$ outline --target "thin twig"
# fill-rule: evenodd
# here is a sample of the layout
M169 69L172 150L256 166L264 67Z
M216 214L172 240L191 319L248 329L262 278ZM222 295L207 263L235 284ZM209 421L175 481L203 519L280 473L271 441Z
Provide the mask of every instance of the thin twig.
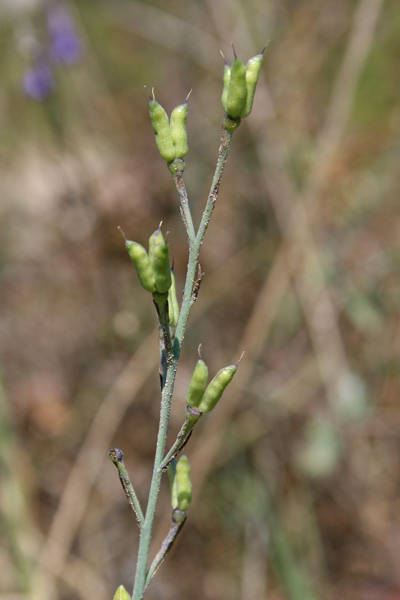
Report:
M188 201L187 191L181 174L176 168L175 170L174 181L177 189L180 201L182 219L187 233L188 238L189 246L194 242L196 236L191 213Z
M163 541L161 545L160 549L153 560L146 576L145 589L146 589L159 568L167 556L171 548L183 526L186 520L186 515L182 514L182 522L177 522L173 521L169 532Z
M125 466L123 458L123 453L120 449L114 448L109 451L109 456L111 460L116 467L117 468L121 484L130 505L134 512L139 529L143 527L144 518L140 504L131 482L129 476L128 472Z
M162 392L159 426L153 472L150 488L145 520L141 531L133 595L131 600L141 600L145 589L147 564L155 511L161 483L162 472L159 468L163 460L168 426L177 367L179 359L181 346L184 336L192 304L192 293L201 245L217 198L223 170L229 150L232 134L223 128L222 129L218 158L207 202L195 241L189 248L189 258L183 299L175 335L175 341L171 360L168 364L165 382Z

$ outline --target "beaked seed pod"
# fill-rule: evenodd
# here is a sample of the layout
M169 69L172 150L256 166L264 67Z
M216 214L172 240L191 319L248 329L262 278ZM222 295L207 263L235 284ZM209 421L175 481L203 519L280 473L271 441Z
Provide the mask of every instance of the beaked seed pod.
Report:
M253 101L258 80L260 71L262 65L263 59L263 52L251 58L248 62L246 66L246 78L247 95L245 105L240 117L243 118L247 117L250 113L252 109Z
M197 408L201 413L209 412L213 409L221 397L225 389L232 379L237 369L237 365L230 365L220 370L208 385Z
M152 263L144 247L137 243L126 239L125 244L129 255L135 266L139 280L143 288L152 293L157 292L155 276Z
M188 144L186 126L188 110L187 101L185 103L178 106L172 111L170 121L170 130L173 143L175 147L175 159L182 159L188 154Z
M178 322L179 314L179 306L177 298L176 289L175 277L173 267L171 270L171 287L169 288L168 297L169 322L170 327L176 327Z
M124 587L123 585L120 585L117 589L114 595L113 600L131 600L131 596L130 595Z
M160 227L150 236L149 243L149 256L154 274L156 291L159 293L167 293L171 285L171 271L169 253L169 247L163 236Z
M186 397L186 401L187 405L193 408L197 408L199 404L206 389L208 377L208 368L206 364L203 360L199 354L199 356L188 389Z
M162 106L155 100L151 98L150 100L149 109L151 122L155 133L157 146L161 156L166 162L172 162L176 157L175 148L171 134L169 120L166 112Z
M226 102L224 108L228 116L233 119L239 118L245 106L247 93L246 88L246 68L240 59L235 58L232 64L230 74L230 79Z

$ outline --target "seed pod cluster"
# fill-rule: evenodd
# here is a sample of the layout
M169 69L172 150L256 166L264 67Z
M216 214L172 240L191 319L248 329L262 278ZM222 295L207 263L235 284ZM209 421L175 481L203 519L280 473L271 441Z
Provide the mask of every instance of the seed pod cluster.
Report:
M156 143L161 156L167 163L177 160L182 160L188 152L188 146L186 126L188 110L187 101L173 109L170 120L165 110L154 98L150 98L149 110L151 122L155 133Z
M237 369L237 364L228 366L220 370L207 386L208 370L207 366L199 354L199 358L197 362L191 379L186 397L187 406L197 409L201 413L210 412L215 406L220 399L225 389L232 379Z
M191 501L192 493L192 488L190 474L190 466L189 461L186 455L182 455L179 459L174 459L168 466L168 476L170 484L171 496L171 503L173 510L177 510L185 512L188 510Z
M125 244L129 255L136 268L139 280L143 288L153 294L158 293L162 294L168 292L172 284L169 254L169 247L159 227L150 237L149 242L149 252L148 254L143 246L135 242L129 240L125 240Z
M251 58L245 66L241 60L237 58L236 53L231 67L225 62L223 80L223 90L221 99L226 115L231 122L227 121L226 126L232 130L236 129L240 123L240 119L247 117L251 111L255 92L263 59L265 47L261 53Z

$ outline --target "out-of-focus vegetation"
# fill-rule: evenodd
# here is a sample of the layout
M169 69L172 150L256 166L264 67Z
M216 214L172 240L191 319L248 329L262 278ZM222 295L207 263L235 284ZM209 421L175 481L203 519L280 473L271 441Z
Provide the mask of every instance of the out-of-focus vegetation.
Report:
M396 0L324 0L160 2L70 0L61 6L69 12L78 47L71 61L70 38L54 53L48 14L57 5L37 0L3 0L0 6L0 236L0 342L1 346L0 443L0 600L110 599L119 584L132 585L138 540L134 519L106 453L111 446L121 447L140 499L147 497L159 409L156 319L147 294L140 288L117 226L142 244L161 220L169 231L178 285L182 286L187 258L185 237L171 176L157 152L149 120L145 85L152 87L167 110L182 102L191 88L188 125L190 149L185 176L196 215L202 210L216 158L221 116L222 63L219 50L229 55L231 40L244 61L270 40L252 114L235 135L219 199L202 252L201 263L205 276L183 350L170 429L171 442L183 419L185 394L201 341L206 362L216 371L246 352L234 381L212 417L199 424L188 447L195 495L183 533L148 591L148 599L256 600L393 600L400 598L399 539L400 336L399 225L399 96L400 14ZM168 485L164 486L154 539L154 552L169 527ZM26 79L28 72L40 66L40 80Z

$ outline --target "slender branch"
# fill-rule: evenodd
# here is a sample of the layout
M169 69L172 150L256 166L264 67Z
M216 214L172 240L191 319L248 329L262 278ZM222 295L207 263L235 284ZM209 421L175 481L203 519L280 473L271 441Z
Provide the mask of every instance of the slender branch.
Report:
M161 545L160 549L152 562L147 574L145 584L145 589L147 588L150 582L163 562L167 556L182 527L186 520L186 514L179 511L181 513L183 521L177 522L173 520L170 530L166 537L163 541Z
M223 170L229 150L232 134L223 127L221 137L218 159L209 194L197 235L193 244L189 244L189 259L183 300L175 335L170 361L167 361L167 370L161 400L160 418L153 472L145 518L140 536L136 573L132 600L142 600L146 583L146 573L152 529L162 476L160 466L163 461L172 397L180 351L186 328L192 304L192 296L197 264L201 246L218 194Z
M193 221L189 205L187 193L185 185L181 174L178 169L175 169L174 179L177 191L179 196L181 208L181 214L184 225L188 236L189 246L195 241L196 234L194 228Z
M144 516L140 504L130 480L129 475L124 463L123 456L123 452L119 449L116 448L109 450L109 457L118 470L118 473L122 487L125 493L129 503L134 512L139 529L142 529L144 521Z
M162 462L159 468L160 470L164 471L173 458L182 450L188 439L196 422L199 420L202 415L197 409L193 409L187 406L186 413L187 417L180 430L174 443Z
M175 335L179 345L181 345L185 334L189 313L193 304L192 297L197 265L201 246L217 199L224 166L227 158L233 133L227 131L223 126L222 130L217 163L206 205L198 231L194 243L189 248L189 260L182 304Z

